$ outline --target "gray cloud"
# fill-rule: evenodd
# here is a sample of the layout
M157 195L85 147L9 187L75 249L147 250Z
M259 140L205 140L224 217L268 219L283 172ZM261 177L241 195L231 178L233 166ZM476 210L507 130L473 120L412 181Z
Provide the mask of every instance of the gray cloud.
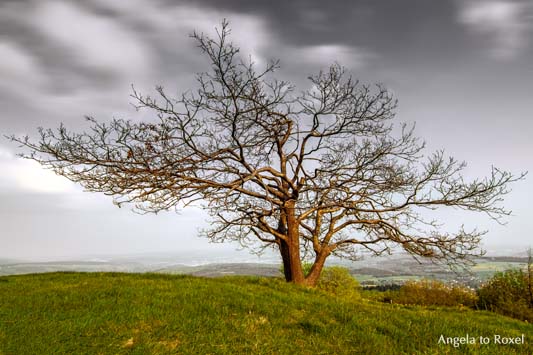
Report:
M529 45L529 39L533 26L533 3L528 1L510 0L465 0L460 3L460 8L458 16L459 22L465 25L473 32L480 35L488 36L490 40L490 53L497 58L505 59L514 57Z
M306 77L334 61L339 61L365 82L383 82L396 93L400 101L398 120L417 121L418 132L432 149L446 148L460 159L472 161L472 176L485 174L491 164L515 171L533 169L533 162L528 152L533 151L530 135L533 130L531 94L533 87L532 48L528 45L532 9L526 1L497 0L433 1L422 0L290 1L200 0L196 1L144 0L19 0L0 3L0 133L34 134L36 126L55 127L62 121L74 130L86 129L82 116L89 113L102 121L114 116L136 119L149 118L149 113L136 114L129 104L130 83L145 92L151 92L155 84L163 84L172 94L194 87L194 72L206 70L208 63L187 35L195 30L212 34L223 18L230 20L234 42L260 66L270 59L281 59L280 77L291 80L301 88L307 85ZM156 218L140 219L112 206L108 199L90 197L62 180L14 157L17 146L0 140L0 225L10 225L0 232L0 242L5 254L21 248L23 244L32 245L42 222L49 226L39 237L39 243L53 236L56 249L74 233L77 223L84 226L83 240L95 234L107 236L97 238L91 250L106 249L105 238L132 239L136 249L159 247L164 251L171 234L166 228L176 228L172 218L191 235L204 215L166 217L164 222ZM514 221L524 230L533 226L526 216L532 214L527 197L532 195L531 184L518 184L510 206L519 217ZM149 228L162 235L160 247L152 244L143 237ZM68 236L52 235L53 226L60 226L69 217ZM491 240L520 234L518 229L498 230ZM28 224L19 231L21 242L16 242L4 232L15 233L20 222ZM68 253L82 252L73 239L69 239ZM123 245L125 251L135 249L130 245ZM120 228L130 222L135 228ZM52 211L43 219L42 210ZM205 240L195 244L205 248ZM195 246L193 239L188 239L189 246ZM87 220L82 216L93 213Z

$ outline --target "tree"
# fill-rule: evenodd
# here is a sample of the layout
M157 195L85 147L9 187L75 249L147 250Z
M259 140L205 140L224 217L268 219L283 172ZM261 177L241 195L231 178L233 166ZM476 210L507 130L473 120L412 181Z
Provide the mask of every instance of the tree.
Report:
M152 122L139 123L118 119L103 124L88 116L91 128L88 132L78 133L69 131L62 125L56 130L39 128L40 136L37 142L28 137L10 137L30 150L25 157L33 160L91 191L113 196L116 204L133 203L135 208L144 212L155 212L197 204L209 211L213 227L203 233L213 241L236 240L247 246L259 240L261 248L276 247L282 257L286 280L299 284L315 285L328 255L356 258L359 247L378 255L390 251L396 244L415 257L425 257L450 263L462 263L478 253L478 245L483 232L459 230L456 234L442 233L437 222L425 220L421 210L447 206L485 213L496 220L510 213L499 205L510 183L523 177L493 168L489 177L466 182L460 174L466 165L438 151L424 158L424 143L414 136L412 127L391 125L396 101L384 87L363 85L352 79L338 63L310 78L311 89L298 94L292 85L273 76L279 62L272 62L259 72L252 61L239 58L239 49L228 40L230 30L225 20L214 38L194 32L191 36L211 62L210 72L197 74L198 89L176 98L170 97L162 87L157 87L157 96L146 96L133 89L132 97L138 109L147 109L157 116ZM313 257L313 265L307 275L301 270L304 257Z

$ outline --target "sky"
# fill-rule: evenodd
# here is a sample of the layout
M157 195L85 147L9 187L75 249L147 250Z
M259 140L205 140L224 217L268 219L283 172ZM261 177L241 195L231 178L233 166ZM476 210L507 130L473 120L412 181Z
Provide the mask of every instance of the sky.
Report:
M70 129L80 131L88 128L83 115L90 115L103 122L114 117L143 120L130 104L131 85L143 93L153 93L156 85L162 85L170 92L180 93L195 87L194 73L207 70L209 64L188 35L194 30L211 34L225 17L230 23L233 41L260 66L272 59L280 59L279 77L290 81L303 90L309 86L307 77L337 61L364 83L383 83L399 101L395 122L416 123L416 134L427 142L427 153L439 149L469 163L466 177L487 176L492 166L517 173L533 170L533 0L411 0L299 1L201 0L197 1L147 0L70 0L0 0L0 135L35 135L37 127L56 128L62 121ZM194 208L155 215L137 215L126 207L117 208L109 197L85 192L78 186L41 168L37 163L17 158L20 147L1 137L0 142L0 258L47 259L102 255L190 251L231 252L239 245L214 245L196 236L197 230L206 226L206 213ZM525 180L515 183L503 204L514 213L505 219L507 225L500 225L485 217L444 210L439 218L453 227L459 224L488 230L483 243L488 248L521 247L533 244L533 208L530 202L533 186L531 174Z

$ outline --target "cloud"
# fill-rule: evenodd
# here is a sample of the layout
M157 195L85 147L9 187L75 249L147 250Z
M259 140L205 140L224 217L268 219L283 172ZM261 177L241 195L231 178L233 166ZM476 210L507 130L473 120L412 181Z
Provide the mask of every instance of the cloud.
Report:
M43 76L37 63L30 53L20 46L14 43L6 41L7 42L0 42L0 58L2 58L2 64L0 67L0 77L3 77L0 81L0 88L5 89L9 88L11 90L22 91L29 86L39 86L43 84Z
M515 57L517 55L528 46L529 36L533 23L531 15L533 8L532 4L516 0L464 0L460 5L458 17L459 22L465 25L474 32L485 35L490 36L492 44L491 53L494 57L503 59Z
M116 11L120 16L121 20L133 22L150 33L151 40L164 56L168 57L164 67L172 67L170 60L191 66L202 64L198 70L205 70L205 66L198 51L194 49L194 43L186 36L194 31L216 37L215 28L219 28L222 19L226 18L230 21L231 39L239 48L244 60L250 57L260 70L271 59L282 59L282 66L289 65L301 69L302 65L313 67L315 71L336 61L350 68L361 67L371 56L370 51L340 42L334 43L325 38L314 40L307 35L310 40L292 43L273 27L277 27L277 23L260 11L250 12L243 11L243 7L224 6L225 4L217 3L214 7L187 4L182 5L154 3L141 0L132 0L133 4L119 1L92 0L101 8ZM326 15L321 9L307 8L299 11L299 15L303 16L307 25L314 27L324 26ZM298 26L294 22L289 25ZM304 76L310 73L304 72Z
M107 2L98 0L83 2L52 1L0 3L0 28L6 29L6 36L0 37L0 77L0 103L4 104L0 121L0 130L8 134L34 133L37 126L54 127L61 121L74 130L79 130L83 115L88 113L103 121L115 113L122 117L132 113L128 104L129 85L133 83L144 92L159 84L168 85L169 91L190 89L196 69L205 70L206 64L197 58L201 55L188 35L194 30L212 35L224 17L232 19L232 37L246 54L250 53L257 64L265 63L263 47L268 42L267 31L255 16L222 14L214 10L183 6L167 6L157 2L141 0ZM72 186L68 181L44 170L35 162L18 159L6 149L0 149L0 190L8 191L13 188L17 190L51 193L68 192Z
M0 179L0 191L6 191L21 190L29 192L42 193L66 193L75 191L74 184L62 177L57 176L53 172L44 169L37 163L33 161L24 160L17 157L4 148L0 147L0 165L2 172Z
M49 39L49 45L58 46L67 50L68 59L74 65L94 74L100 72L102 76L111 77L115 80L131 82L132 77L145 76L150 75L151 61L149 48L140 40L136 37L135 33L124 27L121 23L88 11L72 3L57 1L39 2L34 9L32 16L31 25L39 33Z
M230 11L220 11L212 8L195 6L191 4L169 4L165 5L144 0L134 0L133 4L117 1L112 2L101 0L93 0L95 4L104 9L112 9L120 13L123 20L136 24L145 31L163 61L166 68L175 68L168 60L188 65L198 63L199 51L195 49L195 43L187 36L195 31L213 37L217 35L216 28L220 28L221 22L224 18L229 19L232 34L231 38L241 49L241 53L246 56L250 55L252 60L259 65L267 63L264 54L266 46L272 39L263 19L255 15L237 13Z
M352 69L363 66L369 58L373 56L368 52L350 46L333 44L321 44L323 45L306 46L295 50L295 55L303 61L322 67L328 66L335 62Z

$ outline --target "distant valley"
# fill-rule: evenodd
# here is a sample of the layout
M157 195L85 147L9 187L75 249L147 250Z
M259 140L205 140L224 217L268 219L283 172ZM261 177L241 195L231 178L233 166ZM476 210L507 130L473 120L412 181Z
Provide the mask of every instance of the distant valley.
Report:
M220 255L212 256L190 253L186 255L145 255L114 257L93 257L80 260L42 261L20 261L12 259L0 259L0 276L61 271L94 272L114 272L143 273L148 272L178 274L186 274L205 277L216 277L232 275L253 275L271 277L280 276L280 264L275 257L261 258L248 258ZM445 266L426 262L420 263L404 253L391 256L375 258L368 257L356 262L348 262L340 260L333 260L329 265L340 265L348 268L351 274L357 278L363 285L372 286L395 284L400 284L408 280L424 278L432 278L447 281L457 281L474 287L491 276L496 272L514 268L526 267L527 257L514 254L509 256L490 256L477 259L476 264L467 272L454 272Z

